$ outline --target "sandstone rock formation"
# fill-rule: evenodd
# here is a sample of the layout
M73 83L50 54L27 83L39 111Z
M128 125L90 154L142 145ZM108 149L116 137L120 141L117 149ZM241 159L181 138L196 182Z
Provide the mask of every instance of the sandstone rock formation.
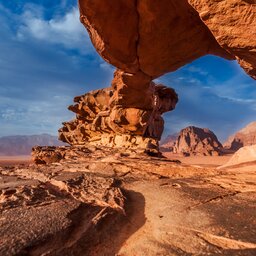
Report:
M161 116L163 113L174 109L178 99L177 95L174 90L162 85L157 85L149 81L145 81L145 91L143 101L139 99L143 93L138 86L143 85L143 74L133 87L125 85L133 80L133 76L120 72L116 72L112 87L104 89L93 91L81 96L74 98L75 104L68 108L76 114L76 119L70 122L63 123L64 127L59 130L59 139L72 145L84 145L89 143L93 145L115 147L138 148L158 151L158 141L160 140L164 127L164 121Z
M231 0L227 1L205 0L188 0L188 1L198 13L202 21L209 29L221 47L224 49L237 59L242 68L253 78L256 79L256 0Z
M151 1L119 0L80 0L81 20L88 29L94 45L102 57L118 68L110 88L94 91L75 98L75 105L69 107L76 115L76 119L66 123L60 130L60 138L72 145L68 147L37 147L33 149L33 159L38 165L7 167L0 167L0 255L86 255L90 256L107 255L156 255L255 255L256 246L255 219L255 172L249 171L222 172L211 168L183 165L177 161L138 154L137 147L156 149L163 129L163 121L161 114L174 108L177 101L177 95L173 90L162 85L155 85L152 80L166 72L173 71L192 60L209 53L232 59L237 58L242 66L253 76L255 64L254 54L247 54L253 52L252 45L231 44L238 36L225 29L227 43L218 40L203 21L203 17L216 24L221 22L218 8L224 4L234 10L242 10L238 22L234 21L235 29L243 24L250 33L254 34L254 1L231 1L233 5L221 0L200 1L172 0ZM219 152L221 145L214 134L208 130L190 127L181 134L176 145L177 151L184 145L189 150L186 154L214 154ZM203 7L209 5L210 14L198 13ZM228 15L229 10L223 9Z
M113 1L101 0L79 0L81 19L88 31L95 48L104 59L118 68L128 73L135 74L140 71L153 79L167 72L173 71L197 58L209 54L213 54L229 59L237 59L241 66L255 79L256 55L255 51L256 43L256 6L254 0L232 0L228 1L204 0L162 0L157 2L152 0L141 1L131 0L117 0Z
M9 172L8 177L4 169L0 168L0 212L1 216L0 225L1 244L0 245L0 254L12 256L19 255L100 255L100 252L96 253L98 244L104 242L106 233L115 235L116 231L113 225L118 223L123 224L125 211L124 207L126 199L119 187L121 185L114 179L109 177L105 178L88 175L83 172L68 170L64 171L52 170L55 174L51 175L45 167L42 172L37 168L33 168L16 170L16 175Z
M247 125L247 126L228 138L228 140L224 143L224 147L231 150L235 151L245 146L255 145L256 143L256 122L253 122Z
M98 53L108 62L117 67L111 87L86 94L75 98L76 105L68 108L77 114L76 119L70 122L64 123L64 127L60 131L60 139L73 145L78 145L89 143L96 145L108 145L112 147L125 147L150 148L158 149L158 141L161 137L164 123L161 114L174 109L177 102L177 95L173 90L161 85L155 85L152 80L168 72L173 71L194 60L207 54L214 54L229 59L237 59L242 67L254 78L256 62L255 49L256 44L255 5L252 1L233 0L228 3L224 1L207 1L185 0L177 1L163 0L159 2L151 0L144 1L124 0L109 1L105 0L79 0L80 16L81 21L85 26Z
M211 54L232 60L236 59L249 75L255 78L256 57L255 53L256 41L256 9L255 1L232 0L227 3L227 1L183 0L162 0L157 2L152 0L139 1L133 0L116 0L112 1L102 0L79 0L80 18L86 28L97 51L105 60L117 68L111 88L97 91L75 98L76 105L69 108L77 114L76 120L64 124L64 126L60 131L60 139L73 145L88 143L103 145L148 148L144 145L152 144L156 150L163 128L163 121L161 114L174 108L177 101L177 97L174 91L163 86L156 86L152 80L168 72L176 70L186 64L204 55Z
M176 153L183 154L184 156L197 155L211 156L216 155L220 155L222 151L222 146L221 144L214 133L208 129L204 128L200 128L192 126L191 126L181 130L181 131L173 149L173 152Z

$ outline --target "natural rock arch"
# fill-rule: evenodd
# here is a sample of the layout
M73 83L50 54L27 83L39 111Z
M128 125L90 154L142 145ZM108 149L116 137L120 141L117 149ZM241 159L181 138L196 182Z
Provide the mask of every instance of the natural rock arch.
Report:
M79 0L80 16L82 22L88 30L92 42L99 54L109 63L117 67L111 88L92 92L83 96L75 98L77 104L69 108L77 114L76 119L68 123L64 123L64 127L60 131L60 139L71 144L84 144L89 142L98 145L150 148L156 149L163 130L164 123L161 114L174 109L178 99L175 91L162 85L153 84L152 80L168 72L174 71L186 64L204 55L211 54L231 60L237 60L241 66L252 78L256 79L256 1L232 0L158 0Z
M217 55L227 59L237 59L240 64L252 77L256 78L256 54L255 50L256 44L256 1L232 0L161 0L157 1L151 0L79 0L79 4L81 16L81 21L85 26L98 53L107 61L123 71L134 74L140 71L153 78L172 71L198 58L207 54Z

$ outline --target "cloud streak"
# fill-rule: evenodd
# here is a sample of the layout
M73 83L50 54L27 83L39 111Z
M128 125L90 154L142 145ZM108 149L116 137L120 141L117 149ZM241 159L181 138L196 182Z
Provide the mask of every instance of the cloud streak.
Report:
M59 127L61 127L61 122L72 119L73 115L66 107L72 103L72 98L85 92L97 88L109 86L112 76L111 66L103 63L100 57L96 53L89 40L86 31L79 22L77 9L67 8L67 10L61 14L51 13L48 20L45 17L47 8L37 5L25 5L19 13L13 13L7 8L0 4L0 22L5 25L0 27L1 40L0 41L0 113L0 136L20 134L28 134L45 133L56 134ZM34 28L32 23L36 21L38 23ZM38 36L37 29L41 30ZM11 16L13 22L9 22ZM40 25L42 28L35 28ZM20 36L22 34L22 41Z
M43 43L50 44L61 45L68 49L75 49L79 51L82 55L90 54L93 50L93 49L88 36L85 32L83 25L79 22L79 13L78 9L74 7L63 16L58 16L54 17L49 20L44 19L43 14L34 10L36 9L33 5L33 8L27 7L20 17L21 19L21 24L17 31L17 36L19 40L24 41L28 38L33 38L43 42Z
M219 137L223 141L231 134L244 126L248 123L256 119L255 97L256 93L256 85L255 81L245 75L236 62L230 62L211 56L206 56L172 74L168 74L161 78L162 82L175 88L179 95L180 100L175 111L169 113L165 115L166 125L165 136L170 133L175 133L186 126L193 125L201 127L206 127L212 129ZM226 73L229 73L228 77Z

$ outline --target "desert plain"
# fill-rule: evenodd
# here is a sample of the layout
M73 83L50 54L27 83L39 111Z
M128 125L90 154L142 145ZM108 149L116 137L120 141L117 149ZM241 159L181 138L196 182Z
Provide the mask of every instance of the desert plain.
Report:
M66 159L56 162L40 165L31 164L25 157L13 159L0 167L1 175L1 220L1 241L0 251L2 255L151 255L256 255L256 208L256 165L250 163L223 168L218 168L231 157L214 156L209 163L209 157L173 157L159 158L139 155L132 152L124 154L114 150L92 148L76 150L76 153L66 152Z

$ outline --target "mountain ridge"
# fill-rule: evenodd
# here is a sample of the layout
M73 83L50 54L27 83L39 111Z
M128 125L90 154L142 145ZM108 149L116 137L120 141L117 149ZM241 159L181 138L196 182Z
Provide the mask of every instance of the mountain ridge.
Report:
M32 147L36 146L60 146L65 145L65 144L59 141L57 136L54 136L49 134L43 133L45 134L23 135L13 135L0 137L0 156L5 156L26 155L30 155Z

